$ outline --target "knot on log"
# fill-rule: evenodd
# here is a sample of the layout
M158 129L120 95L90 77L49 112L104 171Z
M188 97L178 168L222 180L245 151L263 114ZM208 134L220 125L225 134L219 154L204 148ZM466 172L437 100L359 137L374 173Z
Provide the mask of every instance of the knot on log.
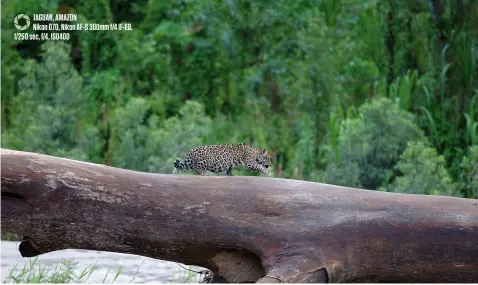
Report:
M224 250L213 257L212 259L215 265L215 273L221 277L216 277L216 279L222 278L226 279L230 283L247 283L256 282L260 278L264 276L265 272L260 259L252 253L242 250ZM227 275L227 278L223 277Z

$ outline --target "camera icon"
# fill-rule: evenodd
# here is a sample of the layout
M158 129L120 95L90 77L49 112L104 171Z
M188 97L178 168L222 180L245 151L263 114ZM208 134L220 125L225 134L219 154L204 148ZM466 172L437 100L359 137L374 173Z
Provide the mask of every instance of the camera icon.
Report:
M14 25L17 29L22 31L27 29L30 25L30 19L27 15L23 14L18 14L14 19Z

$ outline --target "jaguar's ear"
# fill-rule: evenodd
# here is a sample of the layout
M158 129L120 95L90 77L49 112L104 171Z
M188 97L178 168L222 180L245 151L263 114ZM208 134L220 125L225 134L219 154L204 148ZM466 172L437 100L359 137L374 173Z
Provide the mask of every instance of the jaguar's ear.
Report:
M266 154L267 156L267 150L268 149L264 148L261 150L261 154L265 156Z

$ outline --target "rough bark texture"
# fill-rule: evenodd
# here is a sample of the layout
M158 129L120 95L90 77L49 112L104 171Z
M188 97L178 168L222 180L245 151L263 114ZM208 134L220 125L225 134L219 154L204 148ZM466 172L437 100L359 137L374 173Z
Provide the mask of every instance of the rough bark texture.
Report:
M355 189L301 181L258 177L242 177L179 175L166 175L137 172L31 153L3 149L1 162L2 230L22 234L26 237L19 248L23 255L31 256L68 248L99 250L134 254L206 267L232 282L478 282L478 204L476 200L447 197L399 194Z

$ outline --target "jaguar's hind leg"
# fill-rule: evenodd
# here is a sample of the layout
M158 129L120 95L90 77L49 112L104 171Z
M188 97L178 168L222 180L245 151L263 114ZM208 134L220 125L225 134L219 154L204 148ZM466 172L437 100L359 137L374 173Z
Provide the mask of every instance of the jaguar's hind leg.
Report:
M208 171L204 170L195 170L197 174L203 176L207 176L209 175Z

